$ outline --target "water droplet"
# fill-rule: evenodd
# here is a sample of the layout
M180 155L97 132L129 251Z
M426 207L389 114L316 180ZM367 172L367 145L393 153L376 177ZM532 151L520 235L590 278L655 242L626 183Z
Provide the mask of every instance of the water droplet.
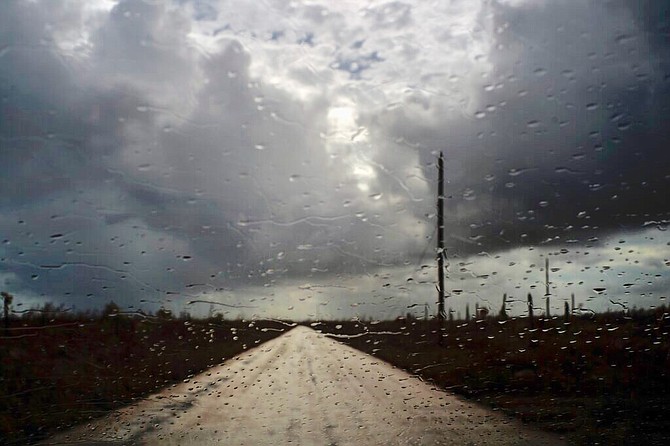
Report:
M629 35L624 34L617 36L615 39L616 43L621 44L625 44L634 39L635 37Z
M468 201L472 201L476 199L476 194L474 190L467 188L463 193L463 198Z
M526 172L529 169L520 169L512 168L508 170L508 175L514 177L518 176Z

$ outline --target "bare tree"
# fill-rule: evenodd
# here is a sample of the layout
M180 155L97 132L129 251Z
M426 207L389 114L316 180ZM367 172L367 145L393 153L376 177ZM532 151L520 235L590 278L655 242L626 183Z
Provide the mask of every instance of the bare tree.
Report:
M173 318L173 316L172 311L167 309L163 307L162 307L156 312L156 316L158 319L165 320L169 320Z
M13 295L4 291L0 293L0 294L4 302L4 317L5 333L7 337L9 334L9 310L13 300Z

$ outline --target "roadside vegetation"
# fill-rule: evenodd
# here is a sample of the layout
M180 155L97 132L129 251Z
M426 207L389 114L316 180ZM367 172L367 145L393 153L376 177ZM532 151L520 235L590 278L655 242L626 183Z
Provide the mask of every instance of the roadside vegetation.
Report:
M438 345L437 321L417 319L411 315L392 321L365 322L361 321L324 321L309 324L314 328L356 348L422 377L438 386L547 430L562 433L571 444L586 445L642 444L653 445L670 445L670 309L661 307L651 310L634 310L626 314L609 313L575 317L569 315L547 319L509 318L505 315L446 321L443 333L442 345Z
M39 309L25 311L21 317L9 318L0 337L0 445L32 443L60 430L105 414L109 411L131 403L171 384L182 381L243 351L277 336L289 328L281 321L257 320L226 320L220 314L204 319L194 319L185 314L176 317L163 308L155 314L121 313L115 304L109 303L102 313L72 313L48 304Z
M308 321L303 323L349 345L422 377L435 385L545 429L563 434L572 445L634 444L670 445L670 308L575 316L566 309L565 315L552 317L510 317L503 311L494 317L479 309L472 318L445 321L441 332L435 320L421 320L410 314L388 321ZM112 302L101 312L71 312L49 304L5 317L0 338L0 444L24 444L41 440L55 432L103 415L189 377L285 332L292 324L284 321L225 319L218 313L199 320L184 314L176 316L163 308L154 314L124 313ZM3 296L5 304L12 299Z

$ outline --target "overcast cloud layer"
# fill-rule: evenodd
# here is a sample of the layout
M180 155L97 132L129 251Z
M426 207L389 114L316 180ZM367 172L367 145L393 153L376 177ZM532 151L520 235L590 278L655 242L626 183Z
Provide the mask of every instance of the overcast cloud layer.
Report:
M250 307L226 310L234 313L300 317L392 316L434 302L435 154L445 151L447 185L446 218L451 306L462 312L466 302L496 307L503 292L520 296L542 285L544 256L553 260L552 292L564 299L573 291L588 308L659 304L667 290L670 162L669 139L670 72L669 9L660 2L518 0L427 2L358 2L69 0L64 2L5 0L0 5L0 287L14 293L27 306L46 301L96 308L113 299L124 307L153 310L162 305L178 310L196 299ZM190 304L189 312L207 311L206 304Z

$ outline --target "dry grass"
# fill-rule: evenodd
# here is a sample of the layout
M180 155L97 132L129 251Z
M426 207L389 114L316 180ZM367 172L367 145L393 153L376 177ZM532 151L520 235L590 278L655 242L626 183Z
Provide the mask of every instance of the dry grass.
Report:
M443 346L438 346L436 324L412 319L366 323L358 321L324 321L311 325L361 350L374 355L459 394L548 429L566 434L571 444L670 444L670 344L670 316L663 307L654 311L639 311L628 317L612 314L586 318L539 320L531 330L526 319L463 321L450 322L445 329ZM186 378L277 335L287 328L283 323L268 321L189 320L123 317L94 318L79 316L27 322L14 321L8 336L0 338L0 444L21 444L42 438L50 433L98 416Z
M0 338L0 444L23 444L41 439L53 432L101 415L188 377L256 345L279 335L287 326L276 322L268 321L184 320L150 318L140 319L121 316L90 319L72 316L52 319L43 326L39 321L20 322L14 320L8 336Z
M527 319L463 321L449 323L444 333L444 346L437 346L436 323L413 320L382 321L378 323L348 322L324 322L314 327L326 333L333 333L341 341L380 358L466 397L511 414L523 420L566 435L572 444L670 444L670 425L667 421L670 411L670 355L670 316L663 308L655 311L637 312L632 318L612 314L586 318L573 318L569 323L560 318L536 322L536 328L530 330Z

